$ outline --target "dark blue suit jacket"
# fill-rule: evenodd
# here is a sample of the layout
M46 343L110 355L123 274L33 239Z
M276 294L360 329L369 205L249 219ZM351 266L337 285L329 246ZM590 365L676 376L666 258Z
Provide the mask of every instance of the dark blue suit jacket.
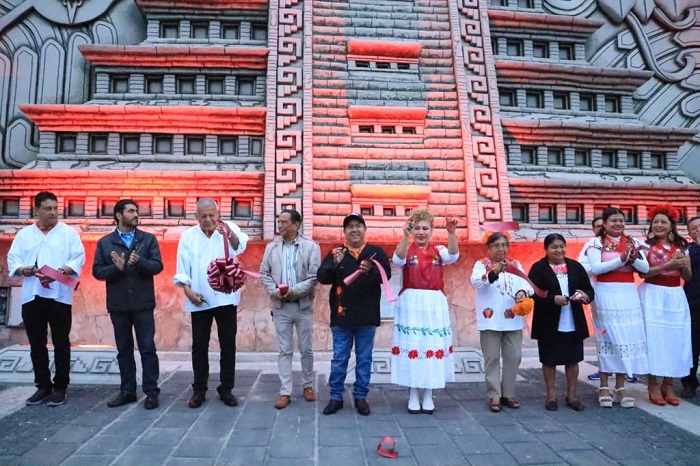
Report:
M163 270L163 265L157 239L152 234L136 229L130 249L127 247L115 229L112 233L101 238L98 242L93 264L93 276L99 280L106 281L107 297L107 311L112 312L129 312L151 310L155 309L155 297L153 277ZM127 264L121 272L113 263L110 257L112 250L121 255L123 252L128 261L130 251L135 251L139 256L138 262L132 266Z

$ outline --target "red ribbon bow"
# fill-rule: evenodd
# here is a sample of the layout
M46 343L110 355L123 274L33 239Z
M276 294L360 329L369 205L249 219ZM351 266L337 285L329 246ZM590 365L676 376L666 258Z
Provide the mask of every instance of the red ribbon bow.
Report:
M208 282L211 288L215 291L221 292L229 294L238 290L242 287L245 281L246 275L250 275L254 277L259 277L259 274L242 269L236 256L229 257L229 252L228 235L230 230L225 222L221 222L224 230L224 257L215 259L210 263L207 270Z

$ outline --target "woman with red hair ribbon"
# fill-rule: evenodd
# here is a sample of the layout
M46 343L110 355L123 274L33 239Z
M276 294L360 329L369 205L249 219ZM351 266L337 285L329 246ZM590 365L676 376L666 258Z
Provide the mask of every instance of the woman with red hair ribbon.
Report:
M670 205L666 204L656 206L649 211L648 217L651 222L645 247L648 247L649 271L641 275L644 281L638 288L646 328L649 366L648 389L650 401L656 405L663 406L667 404L676 406L680 403L673 390L673 378L686 376L692 364L691 349L690 312L687 300L681 284L681 277L684 281L691 280L692 274L689 259L686 252L688 242L678 234L676 223L680 217L679 211ZM664 377L660 388L656 377Z

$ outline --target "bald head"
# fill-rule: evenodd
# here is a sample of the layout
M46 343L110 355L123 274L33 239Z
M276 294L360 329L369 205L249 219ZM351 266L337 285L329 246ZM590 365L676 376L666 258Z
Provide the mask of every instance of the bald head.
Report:
M217 204L213 199L207 198L203 198L198 201L196 205L195 216L203 232L208 236L212 234L216 228L220 217Z
M216 209L218 212L218 204L213 199L209 198L202 198L197 201L196 206L196 211L200 210L200 208L208 207L212 207Z

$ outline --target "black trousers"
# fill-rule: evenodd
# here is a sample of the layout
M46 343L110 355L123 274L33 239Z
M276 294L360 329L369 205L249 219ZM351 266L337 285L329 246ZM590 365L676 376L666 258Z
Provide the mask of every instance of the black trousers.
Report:
M683 386L693 389L697 389L700 385L697 374L698 368L698 360L700 357L700 309L695 309L691 308L691 330L692 352L692 360L693 364L688 376L683 377L681 380Z
M132 394L136 394L136 365L134 355L134 342L132 328L135 333L142 364L143 377L142 388L144 393L154 392L158 395L159 362L154 341L155 329L153 310L109 313L114 328L115 340L118 352L117 360L119 365L121 381L121 391Z
M71 356L69 335L72 323L71 306L54 300L36 296L35 299L22 305L22 315L30 346L30 352L35 378L35 385L41 389L66 389L70 381ZM49 327L54 350L55 375L52 383L47 344Z
M221 392L233 390L235 379L235 365L237 322L237 306L231 305L226 305L202 311L191 312L192 332L192 361L194 376L193 390L197 393L206 392L208 388L209 368L208 354L212 323L216 320L220 350L220 384L216 391Z

